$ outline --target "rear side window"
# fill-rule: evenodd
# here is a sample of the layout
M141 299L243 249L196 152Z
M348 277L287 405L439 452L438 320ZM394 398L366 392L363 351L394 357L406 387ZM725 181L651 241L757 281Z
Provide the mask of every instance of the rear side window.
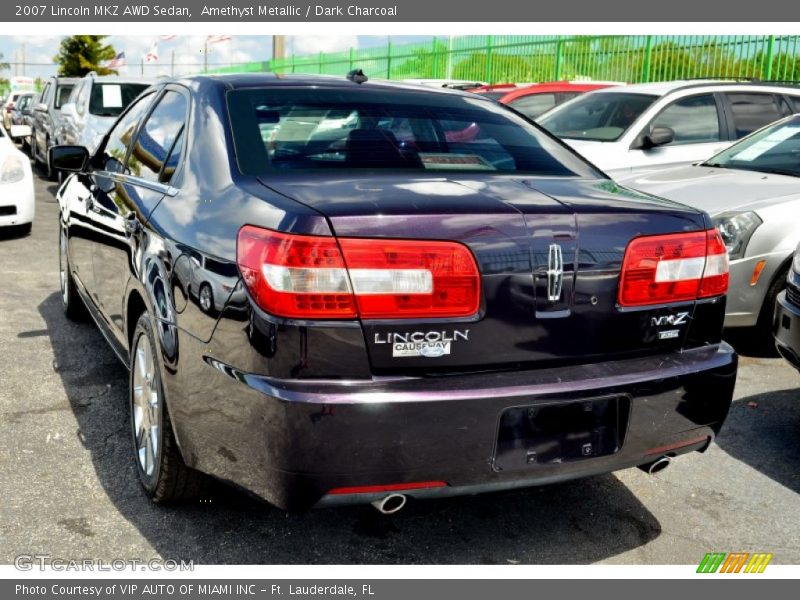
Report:
M159 176L164 168L171 151L181 134L186 117L187 101L183 94L173 91L167 91L162 97L147 119L139 133L130 155L127 167L130 173L150 181L159 181Z
M510 106L530 119L535 119L548 110L556 105L557 101L555 94L551 93L544 93L540 94L533 94L521 97L511 102Z
M713 95L705 94L680 99L668 106L652 121L651 128L668 128L674 131L675 136L672 145L720 141L720 132L717 106Z
M526 121L500 105L481 98L451 94L364 87L357 89L265 89L234 90L227 94L238 165L243 173L257 175L286 170L402 170L408 172L497 172L560 176L600 177L593 168Z
M756 93L737 93L731 92L726 94L730 103L734 123L736 140L741 138L766 125L775 121L783 116L776 97L772 94Z
M185 134L185 126L181 131L174 143L163 168L159 176L159 181L162 183L169 183L171 180L180 163L183 153L183 141Z
M91 95L89 105L89 112L94 115L101 116L117 116L140 94L149 86L145 84L121 83L95 83L91 89Z

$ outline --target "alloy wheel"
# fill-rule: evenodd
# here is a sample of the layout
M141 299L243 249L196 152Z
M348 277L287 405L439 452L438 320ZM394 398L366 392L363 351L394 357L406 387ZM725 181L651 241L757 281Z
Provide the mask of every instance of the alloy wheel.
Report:
M212 304L210 287L205 285L200 288L199 300L201 308L204 312L209 312Z
M132 410L134 443L139 467L146 477L152 477L159 463L160 458L161 402L160 388L156 379L155 366L152 350L147 335L140 335L136 345L133 369Z

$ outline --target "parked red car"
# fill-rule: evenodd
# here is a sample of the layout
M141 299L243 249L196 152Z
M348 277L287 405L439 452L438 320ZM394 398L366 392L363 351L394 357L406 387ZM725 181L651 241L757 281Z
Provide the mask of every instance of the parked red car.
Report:
M620 84L615 82L587 82L557 81L523 86L518 86L514 84L499 84L472 89L471 92L487 95L502 103L510 106L530 119L535 119L548 110L583 93Z

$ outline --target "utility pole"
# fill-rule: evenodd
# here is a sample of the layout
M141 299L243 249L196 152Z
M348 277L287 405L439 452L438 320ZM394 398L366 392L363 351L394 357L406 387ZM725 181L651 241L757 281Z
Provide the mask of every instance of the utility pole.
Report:
M171 77L174 77L175 56L175 53L173 49L171 52Z
M208 45L207 36L204 43L204 48L203 52L204 56L204 73L207 73L208 69Z
M24 76L26 75L26 66L25 47L25 43L23 43L22 46L22 70L21 75Z
M279 60L285 58L286 50L286 35L272 35L272 56L273 60Z

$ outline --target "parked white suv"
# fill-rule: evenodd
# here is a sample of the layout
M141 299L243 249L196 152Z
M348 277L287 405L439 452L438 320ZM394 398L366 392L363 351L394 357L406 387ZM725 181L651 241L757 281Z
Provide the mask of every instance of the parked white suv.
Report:
M139 94L150 86L154 80L138 78L111 76L98 76L94 73L90 73L76 83L68 100L61 108L62 118L56 138L58 144L78 145L86 147L92 152L121 113Z
M723 150L737 140L774 121L800 111L800 88L777 84L698 80L640 84L601 89L580 96L553 109L538 119L538 123L560 138L613 178L620 178L668 167L684 165L704 160Z

